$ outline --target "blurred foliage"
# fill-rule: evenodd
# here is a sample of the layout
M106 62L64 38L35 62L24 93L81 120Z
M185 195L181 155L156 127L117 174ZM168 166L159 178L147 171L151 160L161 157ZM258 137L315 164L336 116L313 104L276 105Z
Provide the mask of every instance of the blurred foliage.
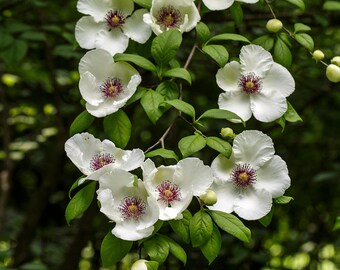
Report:
M10 187L7 194L1 192L2 199L7 196L5 211L0 218L0 269L4 269L15 261L15 269L74 269L73 264L82 269L99 269L99 255L100 243L111 226L94 205L92 212L67 227L64 212L69 199L67 192L80 173L67 159L63 151L63 145L68 136L68 129L73 121L84 109L80 103L77 66L84 51L78 48L74 38L74 26L80 15L76 12L76 0L45 1L37 0L1 0L0 5L0 42L1 146L0 152L2 180L6 172ZM289 99L304 121L293 124L287 124L284 130L277 124L261 124L253 120L247 122L247 129L261 129L273 138L277 152L287 162L293 184L286 194L295 200L286 206L276 206L271 224L265 228L258 222L246 222L252 232L252 241L246 245L228 235L223 235L223 245L220 256L209 267L199 252L190 251L190 247L183 245L188 253L187 269L316 269L325 270L340 269L340 243L339 230L333 231L336 219L340 214L340 141L339 137L340 101L340 84L333 84L326 79L324 66L315 62L307 51L292 39L292 73L296 81L296 91ZM276 13L288 29L293 30L295 23L300 22L310 26L315 48L324 51L327 60L340 53L340 21L339 10L333 9L320 0L305 1L305 12L283 1L271 1ZM244 19L235 25L230 11L204 14L205 22L214 33L231 32L239 33L251 40L264 35L270 35L265 28L267 20L271 18L270 11L260 4L254 5L243 5ZM203 108L199 115L208 108L215 107L219 91L214 78L218 66L201 53L196 53L189 68L193 71L193 92L186 91L184 85L184 100L189 99L196 108ZM139 104L127 108L134 127L132 139L127 148L137 146L146 149L164 132L174 112L170 111L154 125L147 118ZM176 123L175 131L165 141L170 150L179 138L192 133L185 121ZM222 127L230 126L237 132L240 127L222 121L206 120L205 128L218 134ZM138 258L138 253L131 253L118 265L109 269L129 269L131 262ZM184 62L192 45L192 39L185 38L178 60ZM238 56L240 45L236 42L225 44L230 59ZM171 257L163 269L185 269L176 259ZM216 153L207 150L201 157L208 164ZM101 120L96 119L93 128L102 125ZM140 50L139 44L130 43L135 50Z

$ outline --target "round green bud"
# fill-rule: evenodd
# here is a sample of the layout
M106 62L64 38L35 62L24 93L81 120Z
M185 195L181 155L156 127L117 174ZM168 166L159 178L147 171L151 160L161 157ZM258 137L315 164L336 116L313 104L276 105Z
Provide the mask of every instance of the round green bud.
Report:
M336 56L331 59L331 63L336 65L339 66L340 66L340 56Z
M324 53L320 50L315 50L312 55L312 58L316 60L316 62L317 62L324 59Z
M335 83L340 82L340 67L334 64L331 64L327 66L326 71L326 75L329 81L333 82Z
M272 19L267 22L266 27L269 32L271 32L275 33L281 30L283 26L282 22L278 19Z
M235 137L236 136L234 132L231 128L227 127L226 128L222 128L220 134L222 137L223 138L227 140L233 140Z
M205 205L210 206L214 205L217 201L217 197L216 193L212 190L208 190L206 193L200 196L200 199Z
M131 267L131 270L147 270L147 265L144 263L148 261L147 260L141 259L136 261L135 261Z

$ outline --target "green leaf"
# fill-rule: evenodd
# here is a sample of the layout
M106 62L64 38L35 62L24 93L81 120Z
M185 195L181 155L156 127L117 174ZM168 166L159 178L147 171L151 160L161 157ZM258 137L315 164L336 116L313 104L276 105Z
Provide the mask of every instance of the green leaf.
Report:
M147 267L147 270L158 270L159 264L158 262L154 261L149 261L145 262L145 263Z
M294 198L289 196L281 196L277 198L274 198L274 203L279 204L287 204L293 200L294 200Z
M276 124L277 122L282 128L282 132L284 130L286 123L286 118L285 120L284 116L280 117L280 118L276 120Z
M209 39L211 34L209 29L207 25L202 22L199 22L196 26L196 30L199 41L203 44L204 43Z
M142 96L150 89L140 86L139 86L136 91L127 102L125 106L127 106L137 101L142 98Z
M15 40L12 36L13 35L10 35L1 31L0 34L1 37L0 42L0 52L5 49L9 47Z
M260 219L259 222L265 227L269 226L269 225L271 222L274 210L274 206L272 206L271 211L265 216Z
M38 41L43 42L47 39L45 34L41 32L38 32L31 31L27 32L23 32L20 36L21 39L24 39L30 41Z
M244 123L242 119L239 116L232 112L226 110L218 109L210 109L206 111L196 120L198 121L203 118L222 119L228 120L231 121L236 121Z
M186 81L187 81L190 85L192 81L191 76L188 70L184 68L175 68L168 70L163 73L162 75L165 77L178 78L182 79Z
M213 230L213 223L211 218L208 213L202 209L196 213L192 218L190 221L190 236L193 248L194 247L198 247L203 245L208 241L212 234Z
M285 1L290 3L298 7L303 10L305 9L305 5L303 0L285 0Z
M169 104L174 107L178 110L190 116L194 119L195 117L195 111L194 107L190 104L184 101L177 99L173 99L175 100L170 100L164 101L164 103Z
M273 57L274 55L274 60L278 63L288 68L291 66L292 62L292 56L291 52L289 48L284 41L280 38L278 38L274 46L274 52Z
M176 83L172 81L164 81L158 85L155 91L163 96L165 100L170 100L177 99L179 96L179 89Z
M78 133L80 133L84 131L90 127L93 122L94 122L95 118L94 116L90 114L85 110L86 111L84 111L78 115L72 123L69 130L69 135L72 136Z
M300 32L304 32L312 30L311 29L308 25L301 23L295 23L294 26L294 33Z
M115 236L110 232L105 236L105 237L102 242L100 250L101 259L104 267L109 267L117 263L123 259L129 252L132 248L133 242L120 239Z
M303 121L302 119L290 103L287 100L287 110L283 116L286 121L290 122L294 122Z
M251 233L250 231L238 218L231 214L219 211L211 210L209 212L214 221L221 229L239 239L244 242L249 242L251 238Z
M103 122L104 130L110 140L118 147L124 149L128 143L130 139L131 135L132 125L129 118L126 113L122 110L118 110L118 111L110 115L105 117Z
M91 203L93 199L95 193L96 187L97 182L91 182L83 188L78 192L75 195L70 201L66 208L65 215L66 220L68 224L74 219L82 214L87 210Z
M158 235L156 235L151 238L147 239L144 243L144 247L146 252L152 260L162 263L167 259L169 253L170 247L168 242L162 237Z
M309 35L305 33L299 33L295 35L295 38L299 44L300 44L304 47L308 49L309 51L313 51L314 47L314 43L313 38Z
M230 40L235 41L239 41L249 43L251 42L245 37L241 35L232 33L224 33L226 34L221 34L214 36L211 38L206 42L207 44L214 41L228 41Z
M220 138L216 137L207 137L206 140L207 145L211 148L217 151L222 154L228 158L230 157L232 152L232 148L230 144L226 141Z
M190 243L190 230L189 232L190 221L192 217L191 213L190 213L187 209L182 212L183 218L178 220L169 220L169 223L174 232L186 243Z
M207 45L203 47L202 50L208 55L221 67L226 66L224 65L228 62L229 56L229 54L225 47L221 45Z
M151 72L156 72L157 70L155 65L150 61L144 57L134 54L126 54L120 53L114 55L114 60L117 62L121 61L130 62L146 70L153 71Z
M335 11L339 11L340 9L340 2L336 1L327 1L323 4L323 8L324 10Z
M182 36L180 32L176 29L172 29L162 33L153 39L151 49L151 53L157 64L162 67L168 64L170 60L176 56L177 51L181 44L182 40Z
M187 256L185 251L176 241L169 237L162 235L161 235L167 242L169 246L169 250L171 254L172 254L178 259L185 265L187 261Z
M218 228L214 223L213 225L213 230L211 236L207 242L203 245L200 247L203 254L206 259L208 260L209 264L209 265L216 259L219 254L221 248L222 242L221 235Z
M21 40L15 40L15 41L11 43L11 45L1 52L0 56L1 56L6 64L7 65L12 67L20 64L21 60L22 61L26 54L28 49L28 46L26 42Z
M74 182L69 190L68 194L70 199L73 197L74 192L78 187L79 189L88 184L88 182L85 183L81 185L79 185L78 181L86 176L83 175L80 177Z
M252 43L263 47L265 50L269 51L273 48L274 44L274 38L272 36L268 35L264 35L255 39Z
M205 147L206 145L206 140L200 135L197 134L189 136L183 138L179 141L178 146L184 158L189 156L199 151Z
M133 2L134 2L142 7L147 9L150 10L152 4L152 0L133 0Z
M340 230L340 217L339 215L336 219L336 221L333 228L333 231L338 230Z
M243 20L243 11L241 6L240 3L236 2L235 1L231 7L230 6L230 11L234 19L236 26L238 26L242 24Z
M160 156L166 159L175 159L178 163L178 157L174 151L173 150L163 149L165 148L161 148L154 150L147 153L145 155L146 158L152 158L150 157Z
M167 109L168 108L162 107L160 105L163 101L164 103L164 97L160 94L153 90L148 90L141 99L141 104L144 110L149 118L153 124L157 124L156 123L160 117L164 114Z

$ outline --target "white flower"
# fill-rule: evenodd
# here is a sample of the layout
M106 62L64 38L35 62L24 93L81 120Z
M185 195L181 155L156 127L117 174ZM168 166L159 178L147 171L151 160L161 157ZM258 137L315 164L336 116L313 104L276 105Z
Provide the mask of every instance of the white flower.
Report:
M150 13L144 14L143 19L146 24L150 25L154 33L158 35L161 33L170 29L178 29L181 33L188 32L194 28L200 20L200 16L198 11L194 3L194 0L153 0L151 8Z
M217 193L217 203L208 208L229 213L234 212L247 221L259 219L269 213L272 206L272 198L276 198L282 196L287 188L291 185L286 164L279 156L274 155L274 147L271 138L259 131L254 130L244 131L235 137L233 145L233 153L229 160L224 156L220 155L213 160L211 167L216 178L211 188Z
M133 14L134 6L133 1L129 0L78 0L77 5L78 11L89 16L83 16L77 23L75 29L75 37L81 48L88 49L100 48L106 50L112 55L124 52L128 46L129 38L140 43L145 43L151 35L151 28L143 22L143 14L149 11L142 9L136 10Z
M203 0L203 2L208 9L213 10L223 10L229 8L235 1L237 2L250 3L254 3L258 2L258 0Z
M135 175L120 169L114 169L100 176L99 181L99 188L97 191L97 197L101 205L100 211L105 214L108 218L116 223L116 224L111 233L122 240L135 241L142 239L151 235L154 229L153 225L157 222L159 214L158 212L158 208L153 206L157 203L154 198L148 195L143 182L139 179L135 179Z
M86 108L89 113L97 117L103 117L119 110L135 92L141 81L141 77L137 71L130 64L123 62L114 62L112 56L107 51L100 49L96 49L86 53L80 61L79 66L80 79L79 84L80 93L86 102Z
M86 177L79 180L79 184L83 183L86 179L93 180L98 180L99 176L105 172L113 169L114 168L119 168L128 171L134 170L140 166L144 160L144 153L141 149L125 150L115 147L114 143L108 140L101 141L93 136L92 134L84 132L86 133L77 134L66 141L65 146L66 154L75 165Z
M205 193L213 182L213 176L211 168L203 164L201 160L197 158L187 158L178 162L178 164L170 166L161 166L156 168L154 163L148 158L142 165L144 182L149 194L155 198L160 212L160 219L165 220L178 219L182 218L182 213L190 203L193 196L199 196Z
M274 62L270 53L261 47L256 45L247 45L242 47L240 55L240 62L232 61L217 71L216 78L218 86L226 92L220 94L218 102L219 108L231 111L235 113L245 121L247 121L253 113L256 119L263 122L270 122L275 120L282 116L287 109L286 97L290 95L295 90L295 83L293 78L287 69L280 65Z

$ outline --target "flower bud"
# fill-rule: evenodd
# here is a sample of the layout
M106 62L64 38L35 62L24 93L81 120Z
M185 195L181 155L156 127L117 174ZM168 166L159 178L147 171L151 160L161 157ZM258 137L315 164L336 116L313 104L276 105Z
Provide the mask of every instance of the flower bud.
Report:
M227 140L233 140L235 137L236 136L234 132L231 128L227 127L226 128L222 128L220 134L222 137L223 138Z
M328 79L329 80L335 83L340 82L340 67L334 64L330 64L329 66L328 64L326 71L326 75Z
M331 63L336 65L339 66L340 66L340 56L336 56L331 59Z
M316 60L316 62L320 62L319 61L324 59L324 53L320 50L315 50L312 55L312 58Z
M208 190L206 193L200 196L200 199L205 205L210 206L214 205L217 201L217 197L216 193L212 190Z
M147 265L144 263L148 261L147 260L141 259L136 261L135 261L131 267L131 270L147 270Z
M266 27L269 32L271 32L275 33L281 30L283 26L282 22L278 19L272 19L267 22Z

